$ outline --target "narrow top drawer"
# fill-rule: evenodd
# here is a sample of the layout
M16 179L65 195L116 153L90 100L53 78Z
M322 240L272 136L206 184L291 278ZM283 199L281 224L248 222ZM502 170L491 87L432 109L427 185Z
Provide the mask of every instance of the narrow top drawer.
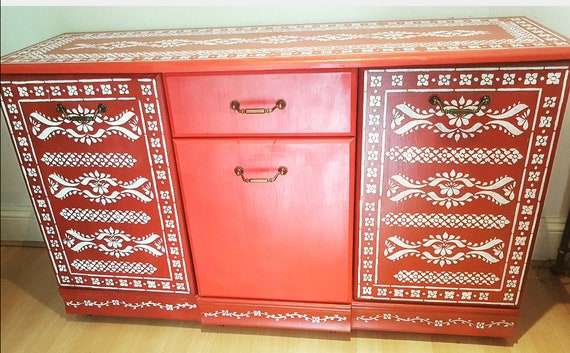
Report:
M180 137L204 135L218 136L231 135L300 135L352 135L355 129L356 79L356 70L347 71L287 73L200 75L181 75L167 76L165 80L174 137Z

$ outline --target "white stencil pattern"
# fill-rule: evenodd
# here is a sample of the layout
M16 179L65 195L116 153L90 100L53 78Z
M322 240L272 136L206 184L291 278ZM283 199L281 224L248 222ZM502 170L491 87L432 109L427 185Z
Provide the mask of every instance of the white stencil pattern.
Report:
M149 301L137 303L132 303L121 300L111 300L103 301L87 300L82 301L69 301L64 304L67 306L71 306L75 308L83 306L100 308L116 306L120 306L131 309L136 310L144 309L149 308L156 308L164 310L171 311L185 309L197 309L197 305L189 303L169 304L160 303L160 302Z
M262 44L290 44L302 42L320 42L366 40L396 40L429 37L437 37L446 38L465 37L490 34L486 31L462 30L438 30L436 31L417 32L407 31L389 31L358 34L328 34L307 36L289 35L278 35L258 37L253 38L243 37L200 39L185 39L181 38L152 41L118 41L93 44L79 43L70 48L66 48L67 51L90 49L110 51L135 47L144 48L157 48L161 49L181 47L198 45L201 46L224 46L253 44L257 45Z
M373 316L360 316L356 317L356 320L366 322L384 320L392 320L396 322L402 322L418 324L424 324L430 326L445 328L444 327L459 325L465 325L470 327L474 327L478 329L489 329L497 326L506 328L515 326L515 322L505 321L495 321L487 322L468 320L459 318L455 319L440 320L436 319L424 318L418 316L412 317L404 317L394 314L387 313L385 314L380 314Z
M78 105L77 108L68 109L68 114L81 115L91 115L95 119L88 121L70 121L61 116L53 118L47 117L43 114L39 112L34 112L30 114L30 120L33 125L32 131L35 136L42 140L47 140L57 134L62 134L67 136L77 142L84 143L88 145L103 141L105 137L116 134L133 141L141 137L142 131L139 125L139 118L131 111L125 111L118 116L113 118L107 116L103 116L94 110ZM103 127L98 126L103 125Z
M137 251L144 251L156 257L164 255L165 248L159 235L153 233L141 238L136 238L120 230L111 227L107 229L102 229L92 235L85 235L73 229L66 231L66 236L64 243L73 251L80 252L89 249L96 249L107 255L119 258L131 255Z
M206 317L230 317L240 319L256 317L278 321L282 321L290 319L302 320L313 323L325 323L329 321L335 321L339 322L346 321L347 317L336 314L332 316L325 316L323 317L305 314L300 314L296 312L292 313L278 314L271 313L259 310L255 310L244 312L239 312L227 310L219 310L214 312L205 312L201 314Z
M387 226L410 227L422 227L445 228L463 228L496 229L501 229L511 223L505 215L479 214L455 214L433 213L388 213L381 219Z
M71 264L71 266L80 271L95 272L118 273L124 273L146 275L151 275L158 269L150 263L135 262L92 260L85 260L75 259Z
M70 221L93 222L118 223L141 224L146 224L150 221L151 217L142 211L133 211L111 210L104 209L100 210L92 209L70 208L65 208L59 213L63 218Z
M504 258L504 243L502 240L495 238L479 243L475 243L469 242L457 236L445 232L441 235L431 235L427 238L417 242L410 242L397 235L387 238L385 242L384 256L390 260L397 261L409 256L415 256L442 267L446 265L456 264L460 261L471 258L477 258L482 260L487 263L496 263Z
M137 199L142 202L149 202L153 200L153 194L151 190L151 184L147 178L140 177L128 182L122 182L115 178L112 178L109 174L99 173L96 169L94 172L88 173L74 180L69 180L57 174L51 174L48 178L50 185L50 191L56 198L63 199L75 194L79 194L93 202L101 203L103 205L116 202L125 197L131 197ZM116 188L116 190L110 190L111 187Z
M425 283L431 285L435 284L450 285L452 284L457 285L485 285L490 286L497 282L499 279L494 273L462 272L442 272L428 271L406 270L401 270L393 276L400 282L405 283Z
M491 182L482 182L469 177L469 175L451 170L450 172L436 173L436 177L430 177L426 180L420 181L415 181L400 174L391 177L388 182L389 187L387 194L391 201L400 202L413 197L422 197L436 205L444 206L448 209L454 206L458 206L479 198L485 198L499 205L504 205L512 201L515 196L513 191L516 185L516 181L512 177L506 176L497 179ZM432 188L439 191L439 193L432 190L423 190Z
M522 154L515 148L505 149L507 148L439 148L429 147L407 146L402 147L394 146L385 154L390 160L399 162L418 163L425 163L429 164L433 163L456 164L502 164L513 165L523 158Z
M133 156L128 153L78 153L68 152L64 153L54 152L55 153L48 152L43 155L41 159L46 165L54 167L93 167L130 168L134 166L137 161Z
M399 104L392 110L393 117L390 127L397 135L404 135L423 128L439 133L441 137L445 137L456 140L471 138L476 134L494 128L513 136L518 136L528 129L528 118L531 112L527 105L519 102L501 110L481 110L473 114L446 114L438 108L421 109L406 103ZM459 100L443 101L444 109L476 109L478 102L466 99L462 96ZM448 118L443 121L432 121L435 116ZM488 117L488 121L480 121L484 117ZM515 122L508 121L509 118Z

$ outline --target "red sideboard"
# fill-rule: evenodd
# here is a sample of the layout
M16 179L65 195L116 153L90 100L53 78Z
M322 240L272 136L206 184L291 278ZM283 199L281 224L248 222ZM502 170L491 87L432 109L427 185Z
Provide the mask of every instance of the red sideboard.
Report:
M358 329L508 337L515 335L521 301L569 90L570 40L524 17L317 24L64 34L2 57L2 110L68 313L195 320L207 325L234 325L340 331Z

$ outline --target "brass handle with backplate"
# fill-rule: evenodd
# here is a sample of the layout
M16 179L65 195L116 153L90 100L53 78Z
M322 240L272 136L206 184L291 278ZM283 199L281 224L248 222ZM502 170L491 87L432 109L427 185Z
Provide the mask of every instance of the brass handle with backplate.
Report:
M286 101L282 99L278 99L273 107L269 108L250 108L246 109L240 108L241 105L239 101L235 100L230 103L230 108L235 111L241 114L268 114L273 112L277 109L284 109L286 105Z
M288 173L288 169L284 166L280 166L277 171L277 172L273 177L267 178L246 178L244 175L245 171L243 167L239 166L235 166L234 171L235 175L241 177L243 182L250 183L271 183L277 180L277 179L280 175L284 175Z
M102 103L98 104L96 111L92 114L84 113L80 113L76 115L72 115L68 113L67 108L62 104L60 103L56 105L56 111L63 114L64 118L71 121L86 122L92 121L96 119L98 115L102 113L107 111L107 107Z
M444 108L441 99L436 95L432 95L429 99L430 104L438 106L441 112L445 114L459 115L472 114L476 114L491 101L491 98L487 95L482 96L476 107L472 108Z

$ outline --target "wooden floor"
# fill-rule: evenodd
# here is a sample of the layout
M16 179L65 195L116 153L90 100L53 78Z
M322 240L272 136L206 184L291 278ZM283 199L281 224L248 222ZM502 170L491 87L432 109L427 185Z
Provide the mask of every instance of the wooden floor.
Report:
M46 250L41 248L1 246L1 353L22 352L47 353L152 352L242 353L257 352L333 353L338 352L418 353L443 352L491 352L554 353L570 352L570 278L552 276L548 269L548 263L533 264L522 306L522 317L515 340L415 334L356 331L348 334L323 333L287 330L255 329L227 327L203 327L193 322L77 316L65 314Z

